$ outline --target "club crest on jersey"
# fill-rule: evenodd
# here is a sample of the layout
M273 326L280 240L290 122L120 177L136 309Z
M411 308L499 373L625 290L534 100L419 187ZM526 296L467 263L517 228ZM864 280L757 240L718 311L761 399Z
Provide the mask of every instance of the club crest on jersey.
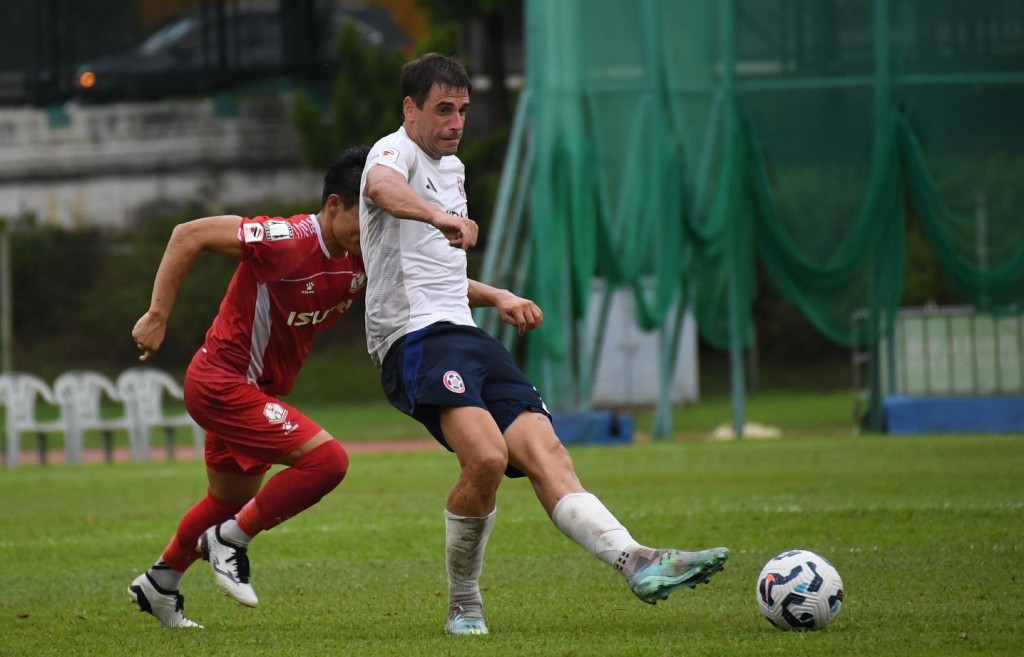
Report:
M377 154L377 159L394 163L398 161L399 151L393 148L384 148Z
M363 273L358 273L353 276L350 286L350 291L354 292L364 287L366 283L367 279L366 275Z
M455 371L448 371L443 376L443 383L447 389L454 393L460 394L466 392L465 384L460 374Z
M265 231L263 225L258 223L248 223L240 227L241 238L247 243L259 242L263 241Z
M465 189L464 181L462 177L457 177L457 183L458 189L460 194L463 199L467 199L467 195Z
M270 424L280 424L286 420L288 412L284 407L277 403L270 402L265 405L263 413Z
M291 239L295 236L292 225L286 221L274 220L267 220L263 225L266 232L266 241L270 242L285 239Z

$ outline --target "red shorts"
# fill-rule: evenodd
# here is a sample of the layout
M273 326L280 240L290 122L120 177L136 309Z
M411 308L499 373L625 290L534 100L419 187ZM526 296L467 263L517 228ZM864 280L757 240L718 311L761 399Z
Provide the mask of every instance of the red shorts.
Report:
M263 392L240 377L235 381L205 381L186 376L184 384L184 397L187 410L196 422L206 430L205 459L207 466L217 471L253 475L265 473L282 456L292 452L320 432L322 428L295 408Z

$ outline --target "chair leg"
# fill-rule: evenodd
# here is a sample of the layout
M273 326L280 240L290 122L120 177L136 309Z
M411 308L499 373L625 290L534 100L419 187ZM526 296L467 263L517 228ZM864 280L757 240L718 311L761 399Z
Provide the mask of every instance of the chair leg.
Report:
M205 451L205 443L206 433L204 429L194 422L191 425L195 450L195 458L203 459Z
M18 466L20 455L20 435L17 431L13 431L9 424L6 432L5 461L6 468L14 468Z
M41 432L36 435L37 443L37 450L39 458L39 462L41 466L46 466L48 463L48 437L46 433Z
M136 423L130 428L131 458L132 462L144 462L149 460L150 451L149 447L150 431L150 426L140 423Z
M166 445L166 452L168 461L173 461L175 457L176 437L176 427L169 426L164 428Z
M104 457L106 464L112 464L114 461L114 439L112 431L108 430L105 430L101 432L103 444Z
M75 425L70 425L65 432L65 451L68 464L77 465L82 463L83 457L84 432Z

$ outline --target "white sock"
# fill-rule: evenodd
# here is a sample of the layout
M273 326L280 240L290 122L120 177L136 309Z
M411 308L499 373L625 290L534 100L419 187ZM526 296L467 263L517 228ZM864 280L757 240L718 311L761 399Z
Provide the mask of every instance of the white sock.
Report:
M553 523L567 536L589 552L628 577L638 565L637 557L653 551L637 543L626 529L611 513L596 496L588 492L567 494L556 504L552 514Z
M174 570L160 558L147 572L159 587L167 591L177 591L184 573Z
M479 587L479 581L482 570L486 545L495 521L496 509L484 517L465 517L452 514L446 508L445 512L446 534L446 560L450 603L458 603L464 605L482 605L482 598Z
M231 518L220 525L219 528L220 537L224 540L238 547L247 548L252 539L249 535L242 531L234 518Z

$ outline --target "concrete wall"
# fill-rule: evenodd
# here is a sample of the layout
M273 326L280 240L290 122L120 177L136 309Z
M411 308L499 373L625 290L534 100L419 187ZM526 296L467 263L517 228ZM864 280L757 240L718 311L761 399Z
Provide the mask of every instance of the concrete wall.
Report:
M40 223L71 228L89 226L119 227L142 219L162 206L178 207L197 203L207 214L244 202L248 206L263 200L289 201L319 198L323 172L310 170L300 161L297 135L290 122L288 98L270 96L227 102L203 100L93 106L70 106L54 109L0 109L0 216L35 215Z

